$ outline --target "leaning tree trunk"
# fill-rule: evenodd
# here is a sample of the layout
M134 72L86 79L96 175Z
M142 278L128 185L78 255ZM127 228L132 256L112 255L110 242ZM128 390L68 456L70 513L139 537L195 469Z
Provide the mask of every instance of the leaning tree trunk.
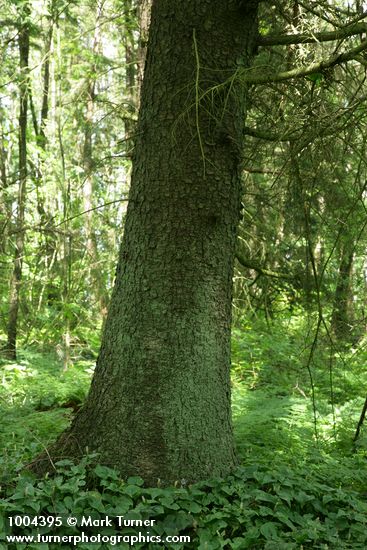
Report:
M128 210L113 294L95 374L87 401L70 428L50 451L51 456L74 456L86 449L98 451L100 462L118 468L123 475L139 474L150 484L180 480L190 481L227 474L235 464L230 405L230 338L232 277L237 227L240 215L241 179L241 158L247 93L240 80L234 77L237 68L250 66L256 37L256 2L227 0L154 0ZM33 470L43 470L40 458L33 466Z

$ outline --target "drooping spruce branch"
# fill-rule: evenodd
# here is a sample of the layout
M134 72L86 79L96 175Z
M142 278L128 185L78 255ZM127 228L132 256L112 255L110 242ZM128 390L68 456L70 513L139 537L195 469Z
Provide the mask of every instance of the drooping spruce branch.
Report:
M248 136L267 141L274 142L298 142L299 148L303 148L309 143L319 137L324 137L337 134L350 122L350 119L356 109L367 100L367 94L364 95L347 107L337 112L332 113L332 116L328 115L311 127L309 131L305 131L304 127L292 127L287 128L281 133L274 133L273 131L262 128L256 128L245 126L244 132ZM332 123L329 122L332 117Z
M246 135L260 139L273 142L283 141L287 142L292 139L291 134L294 134L294 129L287 130L284 135L276 134L272 132L257 128L252 128L248 126L245 126L244 131Z
M361 42L358 46L342 53L338 53L331 56L327 59L298 68L273 74L272 73L264 74L264 67L260 67L262 74L258 70L258 74L246 70L241 73L240 78L245 82L249 84L264 84L272 82L278 82L301 77L316 73L321 73L326 69L328 69L354 59L362 52L367 49L367 39Z
M83 215L93 211L98 210L105 207L116 203L123 202L128 202L129 198L122 198L111 201L105 202L104 204L96 206L92 208L90 208L72 216L64 219L56 225L53 227L58 227L62 225Z
M286 273L274 271L260 266L257 263L247 259L238 252L236 252L235 256L238 262L244 267L248 269L251 269L255 271L260 275L262 275L274 278L281 279L291 280L295 281L297 279L294 275Z
M262 36L260 35L257 42L259 46L270 46L281 45L300 44L324 42L328 41L339 40L367 32L367 23L363 22L359 22L359 23L340 28L334 31L319 32L311 34L310 33L290 34L285 34Z
M244 172L255 174L263 174L280 175L283 173L282 172L278 170L268 168L256 167L250 167L246 166L242 168Z

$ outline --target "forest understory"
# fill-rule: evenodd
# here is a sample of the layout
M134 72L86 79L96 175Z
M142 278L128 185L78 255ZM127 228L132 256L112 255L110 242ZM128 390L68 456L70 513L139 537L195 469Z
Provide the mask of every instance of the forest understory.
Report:
M73 514L100 517L124 514L126 518L152 518L158 521L151 534L185 534L191 536L191 543L170 545L166 547L207 549L226 548L247 548L292 549L309 548L330 549L365 548L367 541L367 481L367 435L363 426L358 439L354 441L357 426L364 403L364 393L367 383L365 364L367 353L366 343L362 341L356 348L325 352L326 342L320 341L310 368L314 387L312 392L307 364L311 346L304 338L309 320L300 311L292 315L288 313L270 323L261 318L241 319L234 329L232 344L232 405L235 436L240 464L231 476L186 487L179 483L173 488L146 489L141 478L122 480L116 472L105 467L91 465L93 457L86 457L83 462L73 466L66 460L54 464L55 472L48 479L36 480L23 467L47 447L67 426L86 396L94 366L92 358L85 359L86 351L81 349L68 370L64 371L62 364L55 354L43 354L31 348L20 350L18 362L2 361L2 385L0 403L2 426L0 444L3 451L1 461L1 507L3 515ZM135 548L146 548L147 544L135 544ZM150 544L149 548L161 548L166 546ZM63 534L76 532L64 527ZM97 354L97 346L87 354ZM109 534L122 533L117 528ZM22 534L33 530L19 529Z

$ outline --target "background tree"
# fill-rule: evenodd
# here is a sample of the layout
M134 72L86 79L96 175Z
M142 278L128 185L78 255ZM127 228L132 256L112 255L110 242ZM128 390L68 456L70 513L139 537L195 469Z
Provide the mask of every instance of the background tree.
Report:
M24 3L20 8L16 27L18 31L19 59L19 117L18 140L18 193L16 211L14 258L13 270L10 282L9 305L9 314L8 318L6 352L9 357L15 359L16 355L17 329L22 275L24 250L25 244L25 212L27 181L28 170L27 163L27 129L28 107L29 85L29 60L30 38L30 9L28 3Z
M21 344L29 343L55 349L65 365L87 345L86 335L94 331L96 317L101 325L101 308L105 312L113 277L118 238L115 229L121 222L125 208L125 195L129 178L129 146L125 146L123 123L127 118L134 120L135 114L130 112L130 92L125 84L125 69L118 60L124 53L124 46L117 41L117 22L124 28L126 11L119 13L114 2L105 2L100 7L99 19L96 25L97 7L95 1L83 6L44 1L40 3L29 3L29 17L21 19L31 26L28 86L29 94L26 138L28 187L23 223L26 233L17 231L15 224L16 179L18 170L17 133L15 122L20 116L14 69L19 60L17 21L13 7L6 3L3 14L2 43L1 101L3 106L2 131L2 164L1 227L2 231L1 326L4 333L8 331L10 283L13 271L12 262L15 239L26 236L22 256L23 270L17 319L15 324ZM87 109L85 92L89 81L94 83L95 93L93 118L86 125ZM87 167L85 143L92 145L93 175ZM83 190L83 183L92 177L93 191L88 200ZM94 238L97 261L85 253ZM88 52L98 28L100 48ZM87 275L98 270L98 287ZM90 232L84 230L86 216L90 227ZM131 7L131 22L137 20Z

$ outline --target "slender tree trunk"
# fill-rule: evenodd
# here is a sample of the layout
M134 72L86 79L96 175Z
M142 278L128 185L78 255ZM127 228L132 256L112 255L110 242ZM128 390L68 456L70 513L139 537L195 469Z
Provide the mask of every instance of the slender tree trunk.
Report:
M50 25L47 34L45 46L43 73L43 83L42 98L41 113L39 137L40 145L44 152L46 149L47 137L45 132L48 119L49 109L50 72L50 66L53 43L53 37L55 22L55 3L53 0L50 5Z
M46 284L46 296L48 306L53 306L56 300L60 299L54 285L51 271L55 261L55 252L57 249L57 239L54 231L53 224L54 216L48 211L46 198L47 194L47 178L45 178L46 160L46 155L48 143L46 131L47 125L49 118L50 84L51 75L50 70L51 61L53 50L54 31L57 18L55 6L55 0L50 0L49 5L49 27L46 34L44 52L44 61L42 69L42 99L40 115L40 121L38 126L36 115L33 115L34 127L38 144L40 149L36 174L37 196L37 207L42 226L46 231L40 238L40 247L44 237L44 254L42 259L45 266L47 283ZM42 298L43 292L40 297Z
M63 323L64 327L63 338L63 344L61 350L60 358L63 363L63 370L66 371L69 367L71 363L71 311L69 307L70 297L71 279L72 257L72 239L70 235L64 237L63 244L63 286L62 290L63 308ZM70 191L67 195L70 201Z
M72 236L70 231L69 222L65 222L64 233L63 233L61 246L62 252L62 293L63 315L63 326L62 345L59 352L59 356L63 363L63 370L65 371L69 368L71 361L71 311L69 306L70 302L71 292L72 266ZM63 194L63 216L66 221L70 215L71 195L71 189L70 180L66 178L64 151L60 121L58 118L57 122L58 126L58 135L62 168Z
M88 278L92 284L95 295L98 303L100 314L104 322L107 314L108 298L108 294L101 275L96 233L94 229L93 216L94 218L93 203L94 190L93 187L93 141L96 83L94 76L86 81L86 94L87 98L84 131L84 140L82 156L82 161L84 169L83 202L86 222L85 226L86 232L86 249L88 257ZM100 22L102 14L103 3L98 3L92 49L94 56L98 55L100 48ZM91 69L92 73L96 75L97 69L95 61Z
M20 28L19 33L20 71L21 72L19 89L20 93L19 122L19 181L16 228L15 251L13 271L10 283L9 310L7 333L7 338L6 351L8 356L14 360L16 357L16 352L18 319L22 273L22 269L25 238L24 220L25 214L27 173L27 123L28 101L29 79L28 71L29 45L29 26L26 24Z
M52 305L57 300L57 306L62 306L62 320L63 324L62 341L56 345L56 352L59 359L63 364L63 369L67 370L71 362L71 346L72 340L71 323L72 313L70 303L72 292L71 287L73 260L72 232L68 218L71 216L71 180L67 178L66 157L62 131L63 125L62 115L63 103L62 81L56 75L61 73L64 60L61 54L61 33L58 19L55 15L53 37L53 50L54 54L49 83L53 84L49 94L51 102L47 102L52 112L51 122L53 127L51 131L58 144L58 153L60 181L60 187L62 195L61 205L58 201L54 207L62 209L63 219L63 230L55 233L55 247L49 267L55 266L55 272L61 279L61 285L53 288L50 283L48 290L48 304ZM56 255L55 248L58 252Z
M125 14L124 44L126 67L126 72L125 76L127 93L129 98L129 104L132 106L128 109L132 116L127 116L125 120L125 140L129 140L133 137L136 124L134 119L138 110L139 96L138 84L140 81L139 77L140 73L140 65L138 57L138 49L140 42L138 45L135 35L137 21L136 20L136 12L133 0L125 0Z
M8 178L7 175L7 157L5 149L1 138L0 141L0 253L5 253L8 236L8 227L9 221L11 217L11 210L9 206L9 201L7 197ZM3 114L1 108L0 114Z
M342 249L336 289L334 297L334 302L331 323L332 331L339 340L344 340L351 336L352 315L351 292L351 278L353 266L354 254L354 246L351 242L344 244Z
M315 261L315 253L316 247L314 241L315 235L312 234L311 213L311 209L310 200L307 191L309 187L309 182L303 175L301 169L301 165L297 150L297 146L294 142L290 142L289 147L291 170L290 174L291 178L290 195L288 201L288 211L292 216L286 216L286 230L295 235L302 235L304 242L303 246L298 248L304 267L304 273L301 280L304 292L305 300L304 306L307 310L311 310L318 286L318 274L316 271L317 265Z
M59 356L63 363L63 370L65 371L69 368L71 361L71 312L69 307L71 295L72 267L72 236L68 220L64 225L64 231L61 244L62 254L62 293L63 315L63 327L62 344ZM65 155L62 134L60 115L57 118L57 130L61 162L61 168L63 188L63 219L67 221L70 215L71 199L71 188L70 179L66 178ZM60 100L61 94L58 99L60 108ZM59 88L59 95L61 91Z
M237 229L241 200L241 157L246 109L246 90L240 80L233 77L239 64L246 67L250 65L257 31L255 3L230 0L174 0L167 2L155 0L153 7L128 211L114 289L95 375L87 402L71 427L50 450L51 455L78 455L86 449L99 451L100 462L119 468L123 475L139 474L149 483L187 482L227 474L236 463L231 421L230 396L230 339L232 278ZM45 469L40 457L33 465L34 471Z
M140 98L140 93L142 86L143 81L147 47L150 23L151 10L152 0L138 0L138 11L139 33L138 57L137 72L138 89L137 92L138 102Z

